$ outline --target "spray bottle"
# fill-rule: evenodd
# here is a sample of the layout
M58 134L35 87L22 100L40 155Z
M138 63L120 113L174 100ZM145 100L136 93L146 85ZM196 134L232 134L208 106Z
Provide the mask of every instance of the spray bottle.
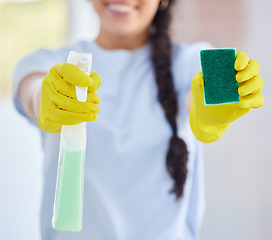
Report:
M82 227L83 205L84 176L85 168L86 144L86 123L84 122L77 125L63 125L61 131L60 144L57 179L52 223L54 229L62 231L81 231ZM91 72L92 54L90 53L82 53L70 51L67 62L75 65L89 76ZM76 95L78 101L85 102L87 98L87 87L80 87L76 86Z

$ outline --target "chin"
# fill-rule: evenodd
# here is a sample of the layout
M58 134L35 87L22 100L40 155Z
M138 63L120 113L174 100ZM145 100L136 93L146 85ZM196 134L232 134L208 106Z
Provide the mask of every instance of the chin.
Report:
M123 26L113 26L109 29L112 35L118 36L121 37L129 37L134 36L139 34L141 32L137 29L132 28L134 27L129 27L128 23L127 25Z

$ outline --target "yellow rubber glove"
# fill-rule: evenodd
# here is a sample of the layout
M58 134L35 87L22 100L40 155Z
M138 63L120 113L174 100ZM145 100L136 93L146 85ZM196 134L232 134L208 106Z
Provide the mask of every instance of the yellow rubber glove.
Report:
M220 138L228 128L231 122L239 118L251 110L251 108L260 108L264 103L261 89L263 86L263 80L258 74L260 72L258 63L254 60L250 60L246 54L242 52L237 52L237 55L234 68L237 70L236 79L239 84L238 92L240 96L240 103L218 105L208 106L204 106L204 99L203 94L204 84L202 72L200 72L193 77L191 85L191 89L193 97L190 112L190 124L193 132L197 139L203 142L212 142Z
M41 100L38 119L39 127L46 132L55 133L60 132L62 125L74 125L83 122L93 121L97 119L96 113L100 111L99 105L100 100L99 96L95 93L101 84L101 78L97 73L93 72L89 76L74 65L67 63L62 63L53 66L49 72L44 78L41 89ZM87 100L86 102L77 102L75 86L88 87Z

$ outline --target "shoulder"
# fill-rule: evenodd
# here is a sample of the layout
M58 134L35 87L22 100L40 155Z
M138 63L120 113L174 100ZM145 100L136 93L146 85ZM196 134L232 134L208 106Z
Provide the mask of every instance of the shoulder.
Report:
M196 72L200 70L200 51L204 49L208 49L212 47L210 43L206 42L196 42L194 43L188 43L174 44L172 50L172 70L174 74L176 73L179 75L195 74Z
M197 42L193 43L188 43L174 44L172 48L172 70L174 74L182 75L193 74L200 70L200 50L205 49L211 48L211 44L207 42Z
M200 50L207 49L211 48L212 47L210 43L202 41L203 42L185 43L173 44L173 61L184 61L189 64L191 63L186 61L190 60L194 60L199 58L199 54Z
M33 57L41 59L42 58L45 60L50 60L55 59L61 61L66 61L70 51L87 51L91 44L89 43L91 42L81 41L73 44L64 46L59 48L53 49L45 48L41 48L36 50L23 58L22 60L28 58L33 58Z
M15 69L15 73L19 71L20 72L24 69L31 69L28 71L48 71L48 68L52 67L54 65L62 62L66 62L70 51L86 51L90 44L88 42L82 41L76 43L59 48L55 49L51 49L41 48L36 50L29 54L25 56L18 62L16 67Z
M172 51L172 71L173 75L174 83L179 95L184 97L190 89L191 80L197 72L201 71L200 56L200 50L207 49L212 47L210 43L206 42L196 42L194 43L189 43L173 44Z

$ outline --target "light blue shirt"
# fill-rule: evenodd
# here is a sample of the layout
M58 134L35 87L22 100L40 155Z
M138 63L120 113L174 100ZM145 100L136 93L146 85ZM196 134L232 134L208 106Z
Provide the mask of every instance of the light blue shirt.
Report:
M87 123L87 145L85 175L83 223L83 230L78 233L63 232L55 231L51 226L56 181L59 145L59 134L50 134L41 131L45 156L44 163L44 181L41 214L41 226L42 240L83 240L87 239L100 240L192 240L198 239L204 211L204 186L203 165L199 143L195 138L191 131L185 106L185 97L190 89L191 79L200 69L199 50L211 47L206 43L174 45L172 70L175 86L178 96L179 112L177 120L178 126L178 134L186 143L189 151L188 174L183 198L176 202L174 193L170 195L169 191L173 185L173 181L167 171L166 164L166 156L172 131L165 117L163 109L157 99L157 87L155 81L152 63L150 59L151 48L148 44L134 51L122 50L105 50L94 42L79 42L73 46L53 51L42 49L35 52L21 60L17 65L14 75L14 102L18 111L25 116L17 92L20 81L29 74L35 72L47 72L55 64L67 61L69 51L92 52L93 56L92 71L98 72L102 77L102 84L97 93L101 99L100 107L101 111L98 115L98 121Z

